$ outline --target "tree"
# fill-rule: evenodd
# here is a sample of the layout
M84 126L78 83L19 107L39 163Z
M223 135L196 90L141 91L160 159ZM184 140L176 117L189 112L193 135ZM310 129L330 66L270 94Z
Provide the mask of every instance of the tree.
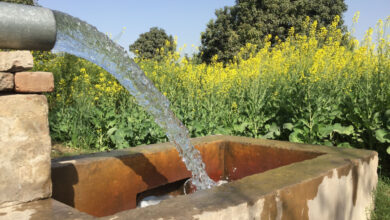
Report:
M0 0L0 2L16 3L19 4L31 5L35 5L35 1L33 0Z
M234 6L216 10L216 19L209 22L205 31L201 35L200 55L203 62L209 63L214 55L218 56L217 60L222 61L226 63L234 57L242 47L249 43L261 46L263 40L268 34L283 40L288 36L288 31L293 26L296 32L301 33L304 29L303 25L307 16L313 20L317 20L319 28L330 25L336 15L340 16L339 27L343 28L342 12L346 11L347 7L343 0L247 0L237 0Z
M138 56L143 58L152 59L161 59L162 51L160 51L162 47L165 52L172 51L172 52L176 50L176 44L171 34L168 36L164 30L156 27L152 27L149 31L142 34L139 37L133 44L129 46L129 49Z

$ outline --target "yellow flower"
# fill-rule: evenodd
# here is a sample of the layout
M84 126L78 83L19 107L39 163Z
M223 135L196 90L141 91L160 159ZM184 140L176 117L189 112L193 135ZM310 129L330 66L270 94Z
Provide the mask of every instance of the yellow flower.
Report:
M65 85L65 80L63 79L62 78L59 82L59 84L60 86Z
M234 100L232 103L232 109L237 109L238 107L236 102Z

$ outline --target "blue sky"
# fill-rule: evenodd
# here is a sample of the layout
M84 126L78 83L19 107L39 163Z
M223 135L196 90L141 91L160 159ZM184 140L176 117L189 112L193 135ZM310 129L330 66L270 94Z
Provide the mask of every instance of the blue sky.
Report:
M77 17L95 26L101 31L105 33L111 33L114 38L120 34L125 26L124 32L117 42L127 50L129 45L135 41L141 33L147 32L150 27L156 26L165 29L167 33L178 37L178 47L188 44L184 52L191 53L192 50L191 45L200 46L200 33L204 31L209 20L215 18L214 12L217 8L234 5L235 0L168 0L164 1L158 0L74 0L39 0L38 3L44 7L61 11ZM352 23L352 17L356 11L360 11L360 17L359 22L356 28L355 36L359 39L363 37L366 30L370 27L374 27L378 19L386 19L390 14L390 0L345 0L349 10L343 15L345 22L349 27Z

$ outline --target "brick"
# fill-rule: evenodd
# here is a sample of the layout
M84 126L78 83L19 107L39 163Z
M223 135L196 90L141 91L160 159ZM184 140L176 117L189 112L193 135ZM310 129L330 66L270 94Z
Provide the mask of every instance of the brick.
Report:
M12 91L14 88L14 74L10 73L0 72L0 92L3 91Z
M50 156L51 148L51 142L49 133L48 116L48 104L45 95L27 94L18 94L14 95L0 95L0 195L0 207L3 207L44 198L51 197L51 174L50 176L51 162Z
M28 51L11 51L9 52L0 52L0 72L16 72L29 70L33 68L33 58L32 54Z
M52 92L54 88L54 78L52 73L50 72L19 72L15 74L15 92L28 93Z

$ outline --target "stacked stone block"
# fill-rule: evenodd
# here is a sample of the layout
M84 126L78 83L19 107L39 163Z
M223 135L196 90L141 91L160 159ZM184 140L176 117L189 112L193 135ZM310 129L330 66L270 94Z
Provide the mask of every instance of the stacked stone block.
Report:
M26 72L32 69L33 65L33 57L29 51L15 51L11 52L0 52L0 92L30 93L52 92L54 88L54 81L53 74L49 72Z
M49 198L51 195L51 178L50 174L51 166L50 158L51 144L48 121L48 106L46 97L41 93L54 91L54 79L52 73L46 72L31 72L33 65L33 57L29 51L13 51L11 52L0 52L0 207L4 207L40 199Z

